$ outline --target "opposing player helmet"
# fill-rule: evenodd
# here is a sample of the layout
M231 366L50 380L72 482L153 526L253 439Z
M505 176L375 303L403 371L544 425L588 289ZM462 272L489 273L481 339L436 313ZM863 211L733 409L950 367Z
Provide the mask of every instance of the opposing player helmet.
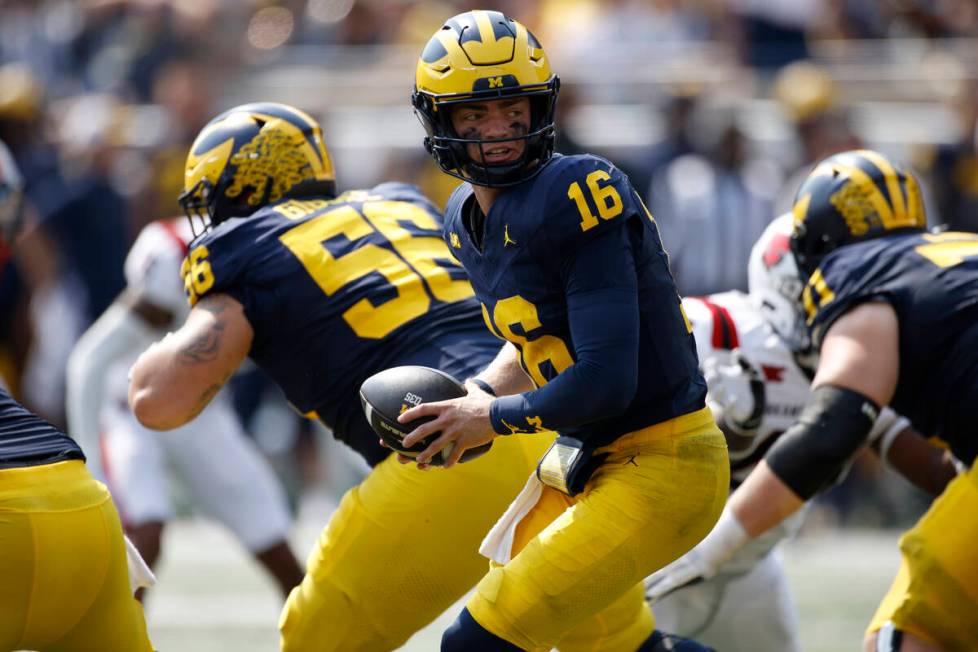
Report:
M288 105L273 103L255 103L235 107L217 116L204 127L192 145L186 161L183 190L178 200L191 222L195 235L228 218L248 216L261 207L289 198L316 195L336 196L334 169L318 122L302 111Z
M23 180L15 161L10 151L4 143L0 140L0 246L11 244L19 229L22 219Z
M871 150L854 150L833 155L820 162L803 182L796 195L792 211L794 216L794 232L791 239L791 247L799 267L807 278L817 268L823 257L838 247L905 230L923 230L926 226L926 217L918 183L911 173L881 154Z
M551 71L548 59L540 44L524 25L496 11L477 10L460 14L450 19L428 40L417 65L412 104L427 134L423 145L445 173L478 185L493 187L511 186L527 180L539 173L552 156L555 137L554 114L560 79ZM450 112L451 106L470 102L529 97L531 121L527 134L494 140L461 138L452 126ZM525 140L524 152L519 161L498 165L484 165L486 146L496 142L510 142ZM482 156L478 163L466 153L469 144L478 144Z
M773 219L752 248L748 264L748 284L750 300L763 317L795 352L806 350L810 343L801 302L803 283L790 248L790 240L793 230L793 217L790 212Z

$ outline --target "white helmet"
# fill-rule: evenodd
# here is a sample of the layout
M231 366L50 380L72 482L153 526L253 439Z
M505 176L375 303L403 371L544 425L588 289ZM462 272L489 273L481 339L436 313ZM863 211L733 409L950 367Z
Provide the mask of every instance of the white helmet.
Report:
M748 284L750 300L763 317L796 353L806 351L811 344L805 322L801 299L804 283L789 245L793 227L793 217L790 212L776 218L770 223L751 250L748 266Z
M21 215L21 207L23 188L23 180L11 153L4 143L0 140L0 242L10 244L18 229Z

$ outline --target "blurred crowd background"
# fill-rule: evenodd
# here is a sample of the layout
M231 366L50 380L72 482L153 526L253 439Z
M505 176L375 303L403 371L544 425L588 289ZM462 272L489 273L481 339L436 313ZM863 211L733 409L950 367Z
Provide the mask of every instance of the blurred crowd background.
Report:
M54 423L64 424L64 364L77 338L123 289L123 258L145 223L176 214L185 156L191 140L212 115L239 103L264 100L289 102L315 115L323 124L341 188L364 187L388 179L413 181L441 203L458 181L439 172L421 147L422 131L409 105L416 59L423 44L448 16L473 8L497 8L528 25L543 44L563 82L558 108L558 151L601 153L626 170L657 218L682 293L698 295L745 286L748 248L771 219L789 208L795 188L813 162L835 151L865 144L910 163L924 181L931 224L978 231L978 2L961 0L498 0L490 6L444 0L0 0L0 138L9 145L27 180L28 226L14 252L0 252L0 374L21 400ZM288 417L277 393L253 379L237 381L241 415L296 494L323 479L316 431ZM822 500L824 520L895 526L913 517L924 501L897 480L878 482L882 468L862 458L847 483Z

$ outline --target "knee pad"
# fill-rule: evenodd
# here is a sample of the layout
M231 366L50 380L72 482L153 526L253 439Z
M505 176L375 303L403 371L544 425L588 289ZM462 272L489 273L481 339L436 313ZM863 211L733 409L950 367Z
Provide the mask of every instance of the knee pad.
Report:
M895 624L891 621L887 621L877 633L876 638L875 652L899 652L902 644L903 632L896 628Z
M658 630L654 630L652 634L639 648L636 652L716 652L711 648L709 648L693 640L670 634L666 634Z
M453 623L443 634L441 645L441 652L470 652L475 649L484 652L522 652L520 648L484 629L472 616L465 607Z

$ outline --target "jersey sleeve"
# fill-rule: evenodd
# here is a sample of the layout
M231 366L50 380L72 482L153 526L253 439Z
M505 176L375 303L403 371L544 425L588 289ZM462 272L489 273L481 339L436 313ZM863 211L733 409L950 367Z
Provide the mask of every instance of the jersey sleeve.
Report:
M609 230L623 226L630 218L644 214L644 208L626 175L611 163L597 156L584 155L562 158L557 161L553 172L547 175L543 196L545 217L543 224L549 245L548 255L557 260L563 260L573 255L579 248L600 237Z
M885 288L879 287L865 279L873 278L867 272L868 262L859 257L860 250L856 248L840 248L824 259L823 263L809 278L803 291L802 298L808 324L814 346L819 349L825 335L834 322L844 314L861 303L881 300L892 302L893 298Z
M177 234L168 230L160 223L151 223L141 232L127 257L124 268L125 277L128 289L142 300L176 314L182 313L186 306L186 298L183 281L180 273L181 265L185 255L184 245Z
M682 298L682 306L692 326L698 357L701 364L715 355L715 350L712 344L712 340L714 328L714 320L713 313L701 299L694 297Z
M495 400L489 410L494 431L501 434L512 432L535 432L540 429L551 430L581 429L595 422L617 417L628 408L637 390L640 322L634 256L625 232L609 230L589 246L580 248L568 266L565 292L568 320L575 353L575 362L542 387L519 395L505 396ZM520 424L532 424L532 429L523 428ZM607 264L608 260L617 261L613 267Z
M255 255L256 241L247 225L246 218L223 223L196 242L189 252L181 267L185 291L191 307L206 296L218 293L228 294L245 304L244 292L247 287L248 258Z
M373 188L372 193L378 194L387 200L407 202L420 206L429 212L441 225L444 221L442 211L415 185L402 182L385 182Z

